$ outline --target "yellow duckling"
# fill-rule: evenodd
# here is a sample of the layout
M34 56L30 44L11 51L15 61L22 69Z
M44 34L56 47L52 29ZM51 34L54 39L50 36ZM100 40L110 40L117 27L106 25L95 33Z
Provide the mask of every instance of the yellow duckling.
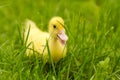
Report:
M31 55L33 50L42 55L43 59L49 58L48 57L48 51L46 45L46 40L48 40L48 45L51 56L53 60L53 62L57 62L62 58L66 56L66 43L68 39L68 38L65 32L64 23L63 19L60 17L53 17L50 21L48 26L49 32L44 32L39 29L38 28L35 23L30 20L27 20L25 24L25 29L26 27L24 35L25 39L26 38L28 34L27 44L26 45L30 44L30 45L27 50L26 55L27 53L27 56ZM28 33L29 31L29 35Z

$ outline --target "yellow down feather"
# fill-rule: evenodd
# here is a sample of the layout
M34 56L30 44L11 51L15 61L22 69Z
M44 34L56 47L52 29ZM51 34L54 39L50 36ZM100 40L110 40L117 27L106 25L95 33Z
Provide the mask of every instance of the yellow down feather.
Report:
M60 17L53 17L50 21L48 26L49 32L45 32L39 29L34 22L30 20L26 20L25 24L25 28L24 39L26 39L28 35L27 43L26 46L29 45L29 46L26 52L27 56L29 56L33 54L33 51L37 52L36 54L38 53L42 55L42 58L46 60L47 58L48 60L49 55L48 57L48 52L46 44L46 40L48 40L48 45L52 59L53 59L53 62L57 62L62 58L66 56L67 49L66 48L66 43L68 39L67 35L65 33L64 22L62 18Z

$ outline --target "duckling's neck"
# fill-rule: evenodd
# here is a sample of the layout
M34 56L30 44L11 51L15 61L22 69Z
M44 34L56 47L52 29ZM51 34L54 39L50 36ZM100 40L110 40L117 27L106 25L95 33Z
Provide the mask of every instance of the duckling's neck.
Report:
M51 36L49 40L49 47L53 47L56 48L53 46L57 46L55 45L59 46L61 45L61 44L57 37L53 36Z
M58 61L66 55L66 50L65 45L62 45L60 41L59 41L57 37L51 37L49 40L49 47L51 55L54 61Z

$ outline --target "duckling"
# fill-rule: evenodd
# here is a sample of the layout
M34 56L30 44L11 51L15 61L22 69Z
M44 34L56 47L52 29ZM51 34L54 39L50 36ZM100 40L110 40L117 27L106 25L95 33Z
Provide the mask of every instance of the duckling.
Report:
M60 17L53 17L50 21L48 25L48 32L43 31L38 28L34 22L30 20L26 20L25 25L25 30L24 37L25 39L28 35L26 46L29 45L27 50L26 52L27 56L30 56L31 55L33 50L38 53L42 55L42 58L46 60L47 59L49 55L48 52L48 48L46 47L46 43L48 40L48 45L51 57L55 63L59 61L60 59L65 57L67 52L66 43L68 39L68 37L66 33L65 32L65 28L63 19Z

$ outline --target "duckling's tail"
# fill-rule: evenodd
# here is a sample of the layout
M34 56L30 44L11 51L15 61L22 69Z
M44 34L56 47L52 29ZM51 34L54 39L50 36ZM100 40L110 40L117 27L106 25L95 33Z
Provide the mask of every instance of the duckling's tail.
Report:
M34 37L36 35L34 35L36 31L39 31L38 27L36 25L32 20L26 19L23 25L23 37L25 42L27 42L27 38L29 41L29 36Z
M36 24L31 20L27 19L25 21L25 29L33 28L37 28Z
M24 43L26 45L26 47L28 47L28 49L26 51L26 55L29 56L32 53L33 50L29 50L32 49L33 46L34 37L36 39L35 37L36 37L37 34L35 33L40 31L39 28L37 26L32 20L26 19L23 25L23 40L24 40ZM30 49L29 48L30 48Z

